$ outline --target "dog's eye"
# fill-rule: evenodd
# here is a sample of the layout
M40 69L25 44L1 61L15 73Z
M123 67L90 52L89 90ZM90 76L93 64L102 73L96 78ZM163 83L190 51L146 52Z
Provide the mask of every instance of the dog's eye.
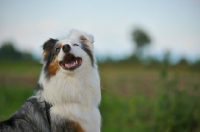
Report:
M73 46L80 46L78 44L74 43Z
M61 49L57 47L55 50L57 51L55 52L59 52L60 50Z

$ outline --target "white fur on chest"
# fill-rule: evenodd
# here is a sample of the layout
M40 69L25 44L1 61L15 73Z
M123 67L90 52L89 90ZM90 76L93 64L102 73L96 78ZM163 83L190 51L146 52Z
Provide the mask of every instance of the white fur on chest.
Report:
M40 97L53 105L50 110L50 112L52 120L58 115L69 120L71 120L79 123L83 128L86 132L98 132L100 131L101 119L100 113L98 107L99 104L101 99L100 86L100 81L99 76L97 71L93 70L89 72L86 71L71 73L67 74L59 71L56 75L50 78L50 80L45 79L44 74L42 73L40 78L39 83L41 83L44 89L40 94Z

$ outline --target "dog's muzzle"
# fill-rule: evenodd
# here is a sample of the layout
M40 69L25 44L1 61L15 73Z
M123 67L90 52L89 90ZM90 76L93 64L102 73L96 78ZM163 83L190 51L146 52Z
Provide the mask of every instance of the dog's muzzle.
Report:
M64 44L62 48L64 53L65 53L65 56L64 56L62 61L59 62L60 65L63 69L68 70L73 70L79 67L80 65L81 67L82 62L82 58L80 57L76 57L71 53L70 52L71 48L69 44Z

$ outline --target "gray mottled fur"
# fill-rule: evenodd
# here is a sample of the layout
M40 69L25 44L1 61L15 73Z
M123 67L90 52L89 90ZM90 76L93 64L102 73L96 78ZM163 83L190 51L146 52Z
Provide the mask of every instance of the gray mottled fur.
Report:
M30 99L26 101L22 107L17 111L7 120L0 122L0 132L74 132L76 131L73 125L74 124L69 121L65 120L60 120L57 122L58 123L49 121L50 117L48 120L48 111L49 109L45 103L47 102L37 102L39 101L35 98L30 98Z

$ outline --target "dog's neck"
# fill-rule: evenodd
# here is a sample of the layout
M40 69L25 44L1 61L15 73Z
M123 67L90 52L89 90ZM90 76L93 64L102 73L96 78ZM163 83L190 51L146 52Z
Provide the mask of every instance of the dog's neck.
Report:
M43 71L38 82L43 86L43 90L39 91L38 94L40 98L45 100L53 105L61 104L63 105L67 103L75 103L83 105L92 106L98 106L101 97L100 92L100 81L98 73L98 71L94 69L87 72L87 71L68 73L64 73L60 71L54 76L48 78L47 79Z

